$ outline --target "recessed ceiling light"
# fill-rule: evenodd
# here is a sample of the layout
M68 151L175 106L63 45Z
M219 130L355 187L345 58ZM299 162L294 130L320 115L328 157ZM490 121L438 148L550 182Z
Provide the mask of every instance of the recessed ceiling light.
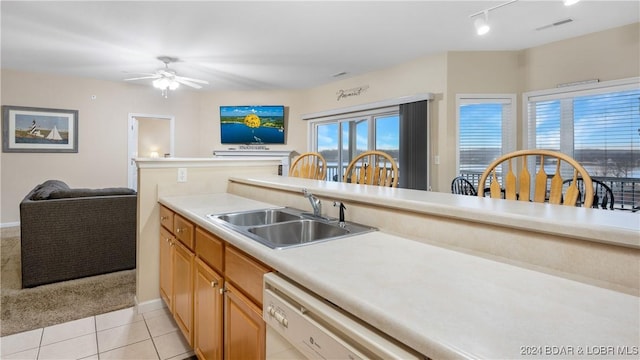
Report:
M570 6L575 4L579 2L581 0L565 0L563 1L565 6Z

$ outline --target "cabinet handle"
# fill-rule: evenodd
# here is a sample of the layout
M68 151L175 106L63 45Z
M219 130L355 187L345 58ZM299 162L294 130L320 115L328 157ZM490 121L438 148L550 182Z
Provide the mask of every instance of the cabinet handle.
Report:
M213 282L212 280L210 284L212 288L217 287L218 285L218 283L215 279Z
M177 228L176 231L176 233L180 233L184 231L184 229L182 228Z
M161 222L162 221L168 220L169 217L167 216L161 216L160 220L161 218Z

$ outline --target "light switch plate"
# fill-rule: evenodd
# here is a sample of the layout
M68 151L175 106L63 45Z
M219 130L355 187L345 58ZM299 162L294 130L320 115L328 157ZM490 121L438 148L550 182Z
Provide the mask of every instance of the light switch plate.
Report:
M177 179L178 182L187 182L187 169L185 168L178 168Z

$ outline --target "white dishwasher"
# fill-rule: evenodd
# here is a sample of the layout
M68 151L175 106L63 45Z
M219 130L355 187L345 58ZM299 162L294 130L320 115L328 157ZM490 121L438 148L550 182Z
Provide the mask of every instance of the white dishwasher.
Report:
M264 279L263 317L267 325L267 343L266 356L267 360L284 359L426 359L426 356L420 354L368 326L329 302L275 273L266 273Z

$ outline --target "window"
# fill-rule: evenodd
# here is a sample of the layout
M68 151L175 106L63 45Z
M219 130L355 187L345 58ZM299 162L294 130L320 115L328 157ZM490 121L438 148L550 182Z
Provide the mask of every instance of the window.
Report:
M538 148L560 151L571 156L584 166L593 178L604 182L614 191L615 207L625 209L637 209L640 204L640 85L637 78L627 80L589 84L526 94L527 108L527 137L529 148Z
M381 109L371 110L358 113L346 114L311 122L314 146L312 150L321 153L327 162L327 180L334 181L342 181L342 174L352 159L362 152L369 150L379 150L390 154L397 162L399 150L399 120L398 107L390 107Z
M516 137L515 128L515 112L512 105L515 101L515 95L475 95L460 95L456 96L457 108L458 142L457 173L465 177L477 187L482 173L490 163L501 155L515 150L515 141Z

